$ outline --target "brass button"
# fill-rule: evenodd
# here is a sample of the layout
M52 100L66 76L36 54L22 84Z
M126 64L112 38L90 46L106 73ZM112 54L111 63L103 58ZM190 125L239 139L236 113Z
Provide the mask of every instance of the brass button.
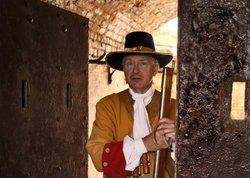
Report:
M103 162L103 167L107 167L108 165L108 163L107 162Z

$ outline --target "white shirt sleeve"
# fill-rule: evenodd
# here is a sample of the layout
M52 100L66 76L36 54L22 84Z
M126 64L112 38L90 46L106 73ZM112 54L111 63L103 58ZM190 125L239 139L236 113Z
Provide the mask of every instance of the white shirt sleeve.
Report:
M141 138L135 140L128 136L127 135L124 139L123 144L123 152L125 157L126 163L125 170L129 171L133 171L140 163L140 159L142 155L142 154L147 152L147 150Z

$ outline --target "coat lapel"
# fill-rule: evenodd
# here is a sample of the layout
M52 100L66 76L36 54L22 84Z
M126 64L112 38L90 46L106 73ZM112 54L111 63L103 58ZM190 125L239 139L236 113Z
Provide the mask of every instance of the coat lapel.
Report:
M146 107L151 125L153 128L155 127L158 120L157 115L159 113L160 105L160 92L156 90L155 90L154 94L152 98L152 100ZM133 107L134 101L131 96L131 95L128 90L129 89L127 89L119 93L118 94L119 98L122 103L124 103L124 107L125 106L127 111L131 116L131 118L133 118L134 110L133 112Z
M119 93L118 94L120 100L124 105L125 106L127 111L131 116L132 119L133 117L133 112L134 114L133 109L133 107L134 101L131 96L128 90L128 89L125 90Z
M155 90L154 94L152 98L152 101L147 105L146 110L147 108L149 118L152 128L155 128L159 118L158 119L160 107L160 92L156 90Z

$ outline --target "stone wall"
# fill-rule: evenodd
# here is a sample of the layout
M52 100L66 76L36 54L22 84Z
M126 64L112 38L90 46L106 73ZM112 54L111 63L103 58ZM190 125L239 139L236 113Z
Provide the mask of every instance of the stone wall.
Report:
M249 150L250 144L249 140L250 132L249 126L250 116L250 86L250 42L250 30L249 26L250 20L250 5L248 0L222 0L218 1L202 0L194 0L189 2L185 0L180 0L180 36L178 72L178 121L177 125L178 129L177 144L177 178L194 178L201 177L206 178L210 177L217 178L246 178L250 177ZM246 96L241 99L246 101L243 105L245 114L242 120L236 120L232 118L231 111L232 100L238 100L243 93ZM241 82L237 89L239 93L232 98L233 85L237 82ZM242 84L246 83L246 88L242 90Z

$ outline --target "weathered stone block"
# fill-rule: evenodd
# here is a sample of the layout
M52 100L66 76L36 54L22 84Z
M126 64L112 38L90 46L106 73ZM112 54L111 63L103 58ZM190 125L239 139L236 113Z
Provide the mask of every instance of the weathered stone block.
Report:
M179 75L178 80L178 136L177 143L178 147L177 154L177 178L183 178L250 178L250 116L250 47L250 5L249 0L218 0L214 1L206 0L195 0L189 1L183 0L179 0L179 12L180 22L178 68ZM232 83L236 81L246 82L245 97L245 116L244 120L233 120L230 115L231 103Z

